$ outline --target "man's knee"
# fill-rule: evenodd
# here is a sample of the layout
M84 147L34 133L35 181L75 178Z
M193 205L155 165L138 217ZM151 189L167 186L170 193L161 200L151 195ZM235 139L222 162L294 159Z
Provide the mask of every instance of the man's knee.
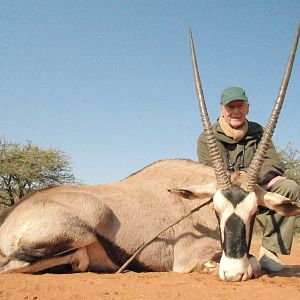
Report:
M285 178L277 182L271 187L270 191L281 195L286 197L292 200L293 201L300 201L300 187L295 181L290 179Z

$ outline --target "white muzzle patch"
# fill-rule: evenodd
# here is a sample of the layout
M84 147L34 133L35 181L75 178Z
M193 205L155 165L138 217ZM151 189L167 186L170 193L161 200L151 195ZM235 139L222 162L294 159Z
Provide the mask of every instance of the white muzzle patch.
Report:
M219 276L221 280L233 282L248 280L252 277L252 273L251 268L248 268L249 264L248 259L246 254L241 258L238 259L234 258L227 257L223 251L222 257L220 263L219 272Z

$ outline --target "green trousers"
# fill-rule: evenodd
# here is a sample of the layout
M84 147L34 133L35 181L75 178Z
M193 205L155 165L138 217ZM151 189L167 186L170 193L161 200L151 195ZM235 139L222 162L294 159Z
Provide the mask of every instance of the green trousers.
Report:
M266 208L262 208L257 216L257 220L262 228L263 232L262 246L267 249L274 252L287 255L290 254L293 238L295 226L295 217L285 217L273 211ZM282 179L274 184L269 191L275 193L279 194L288 198L294 201L300 201L300 188L298 184L294 181L289 179Z

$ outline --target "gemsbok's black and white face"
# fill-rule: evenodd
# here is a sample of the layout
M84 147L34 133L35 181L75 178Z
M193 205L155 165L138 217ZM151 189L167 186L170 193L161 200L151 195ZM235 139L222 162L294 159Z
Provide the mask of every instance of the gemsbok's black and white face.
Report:
M224 190L217 190L217 191L213 198L213 202L217 218L219 222L220 234L222 246L222 255L219 270L219 275L221 279L229 281L237 281L246 280L252 277L252 271L249 267L248 258L248 254L251 241L252 231L253 225L258 207L257 202L257 198L255 192L246 193L241 187L234 187Z
M257 185L254 186L253 190L249 192L246 185L248 175L244 172L236 172L231 175L230 181L233 185L219 189L216 183L204 184L187 187L183 189L172 189L171 192L191 200L197 199L201 200L209 198L213 198L213 205L219 226L222 254L219 267L219 275L220 279L233 282L246 280L250 279L260 271L260 266L257 260L253 256L249 255L249 251L251 243L252 231L257 211L259 206L263 206L275 211L285 216L291 216L300 215L300 202L293 202L289 199L274 193L268 192Z

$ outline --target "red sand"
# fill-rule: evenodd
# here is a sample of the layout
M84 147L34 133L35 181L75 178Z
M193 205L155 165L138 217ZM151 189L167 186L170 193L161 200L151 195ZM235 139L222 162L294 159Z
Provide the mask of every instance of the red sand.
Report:
M291 265L291 268L276 275L264 275L258 278L246 282L232 283L219 281L218 276L194 273L190 274L166 273L137 273L129 272L122 274L97 274L93 273L67 274L45 274L39 275L17 274L4 274L0 275L0 299L10 300L11 299L53 299L57 300L68 299L158 299L223 299L237 300L248 299L290 299L300 299L300 241L298 238L294 243L291 256L280 256L285 263ZM258 241L253 241L252 254L257 255L259 247Z

